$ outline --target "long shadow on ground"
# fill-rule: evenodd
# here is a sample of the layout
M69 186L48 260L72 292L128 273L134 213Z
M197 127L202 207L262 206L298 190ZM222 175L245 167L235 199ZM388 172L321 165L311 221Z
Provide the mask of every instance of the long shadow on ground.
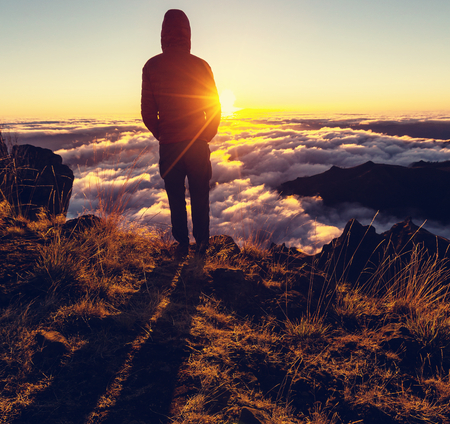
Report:
M168 415L179 366L188 354L182 333L189 330L191 318L198 303L201 289L201 279L194 278L192 273L186 270L187 264L173 262L156 268L147 277L148 283L130 298L127 309L133 308L134 304L152 300L149 294L152 290L169 291L169 300L159 304L150 320L128 328L121 321L121 315L82 323L84 336L89 341L68 359L47 369L48 363L43 362L43 371L54 375L50 386L35 396L32 403L12 422L16 424L37 423L84 423L95 422L122 423L137 420L141 422L164 423Z
M204 276L188 265L182 271L170 298L170 303L165 307L152 328L151 335L142 345L134 357L128 378L123 382L120 396L112 407L104 411L105 419L101 421L109 424L126 422L165 423L169 422L170 407L173 401L179 368L188 357L190 352L187 345L186 338L189 334L193 316L195 315L204 283Z

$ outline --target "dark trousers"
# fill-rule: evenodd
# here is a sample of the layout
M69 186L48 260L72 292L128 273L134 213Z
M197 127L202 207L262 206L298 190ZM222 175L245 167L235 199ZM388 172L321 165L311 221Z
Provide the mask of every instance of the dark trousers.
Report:
M187 149L189 142L184 142L165 144L160 145L160 173L165 183L165 187L168 197L171 213L172 233L175 240L182 244L189 243L185 194L185 179L188 178L189 189L191 202L191 213L193 225L193 234L197 244L205 242L209 239L209 183L212 173L208 142L197 140Z

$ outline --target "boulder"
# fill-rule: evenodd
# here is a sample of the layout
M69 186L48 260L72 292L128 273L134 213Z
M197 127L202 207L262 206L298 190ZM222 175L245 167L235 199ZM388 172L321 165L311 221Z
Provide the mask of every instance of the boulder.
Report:
M8 155L8 152L7 147L5 143L1 131L0 133L0 165L2 162L1 163L2 159Z
M257 409L248 407L243 407L239 418L238 424L268 424L272 422L266 418L263 412Z
M228 259L239 254L240 253L240 249L233 239L233 238L227 235L218 235L210 237L209 244L208 252L211 257L220 257L226 259Z
M62 158L48 149L27 145L13 145L9 153L4 142L0 139L0 201L7 200L15 209L17 213L31 219L35 219L42 208L52 215L67 214L74 179L74 175L71 169L62 163Z
M83 215L77 218L71 219L67 221L62 225L61 232L63 236L69 237L75 235L82 234L83 232L92 228L100 227L105 222L100 218L91 214Z
M37 349L32 358L33 364L39 369L47 372L54 367L58 365L64 354L68 353L70 350L70 346L66 338L60 333L56 331L48 331L42 330L36 335L35 339L37 343Z
M337 281L344 280L351 283L362 282L366 281L380 265L382 262L395 264L395 266L409 262L414 249L420 249L422 261L435 256L441 259L450 259L450 240L435 235L413 223L410 217L381 234L377 234L373 226L364 226L354 219L349 221L341 235L328 244L323 246L322 251L313 257L313 262L320 269L333 276ZM392 259L386 262L387 257Z

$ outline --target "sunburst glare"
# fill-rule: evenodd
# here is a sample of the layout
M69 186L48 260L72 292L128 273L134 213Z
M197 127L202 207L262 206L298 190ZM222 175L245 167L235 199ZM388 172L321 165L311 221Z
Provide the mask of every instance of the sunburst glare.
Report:
M220 96L220 100L222 112L222 116L225 117L231 116L235 112L239 110L239 108L235 107L234 104L236 100L236 98L233 92L229 89L226 89L221 92Z

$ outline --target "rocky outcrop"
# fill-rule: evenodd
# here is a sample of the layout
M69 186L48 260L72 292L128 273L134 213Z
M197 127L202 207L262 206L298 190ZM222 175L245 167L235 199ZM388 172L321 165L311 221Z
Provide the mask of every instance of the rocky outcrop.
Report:
M255 408L243 407L240 416L238 424L268 424L274 422L265 417L264 412Z
M66 237L70 237L74 235L81 234L85 231L88 230L88 231L92 228L99 228L100 226L105 224L103 220L97 216L90 214L86 214L88 215L83 215L77 218L71 219L65 222L61 227L61 234Z
M354 203L404 219L405 215L418 219L435 220L444 224L450 223L450 216L447 212L450 208L450 175L448 163L434 163L418 162L407 167L369 162L350 168L342 168L335 166L323 173L308 177L302 177L284 183L277 189L284 195L296 194L300 196L320 196L326 206L337 207L346 203Z
M70 346L66 338L60 333L56 331L49 331L41 330L35 337L38 348L33 356L33 364L42 371L49 372L54 367L58 365L63 355L69 352Z
M48 149L27 145L13 145L9 152L3 140L0 138L0 201L7 200L15 209L17 213L34 220L43 207L51 215L67 214L74 179L74 175L71 169L62 163L62 158Z
M394 225L391 229L381 234L376 233L374 226L364 226L354 219L348 222L341 236L324 246L321 252L314 256L312 262L316 264L318 268L324 270L328 275L332 275L336 281L346 281L352 283L362 283L368 280L382 264L385 269L390 266L394 268L407 263L411 260L411 255L418 253L418 259L425 261L431 257L450 259L450 240L434 235L428 231L415 225L409 217L404 221Z

